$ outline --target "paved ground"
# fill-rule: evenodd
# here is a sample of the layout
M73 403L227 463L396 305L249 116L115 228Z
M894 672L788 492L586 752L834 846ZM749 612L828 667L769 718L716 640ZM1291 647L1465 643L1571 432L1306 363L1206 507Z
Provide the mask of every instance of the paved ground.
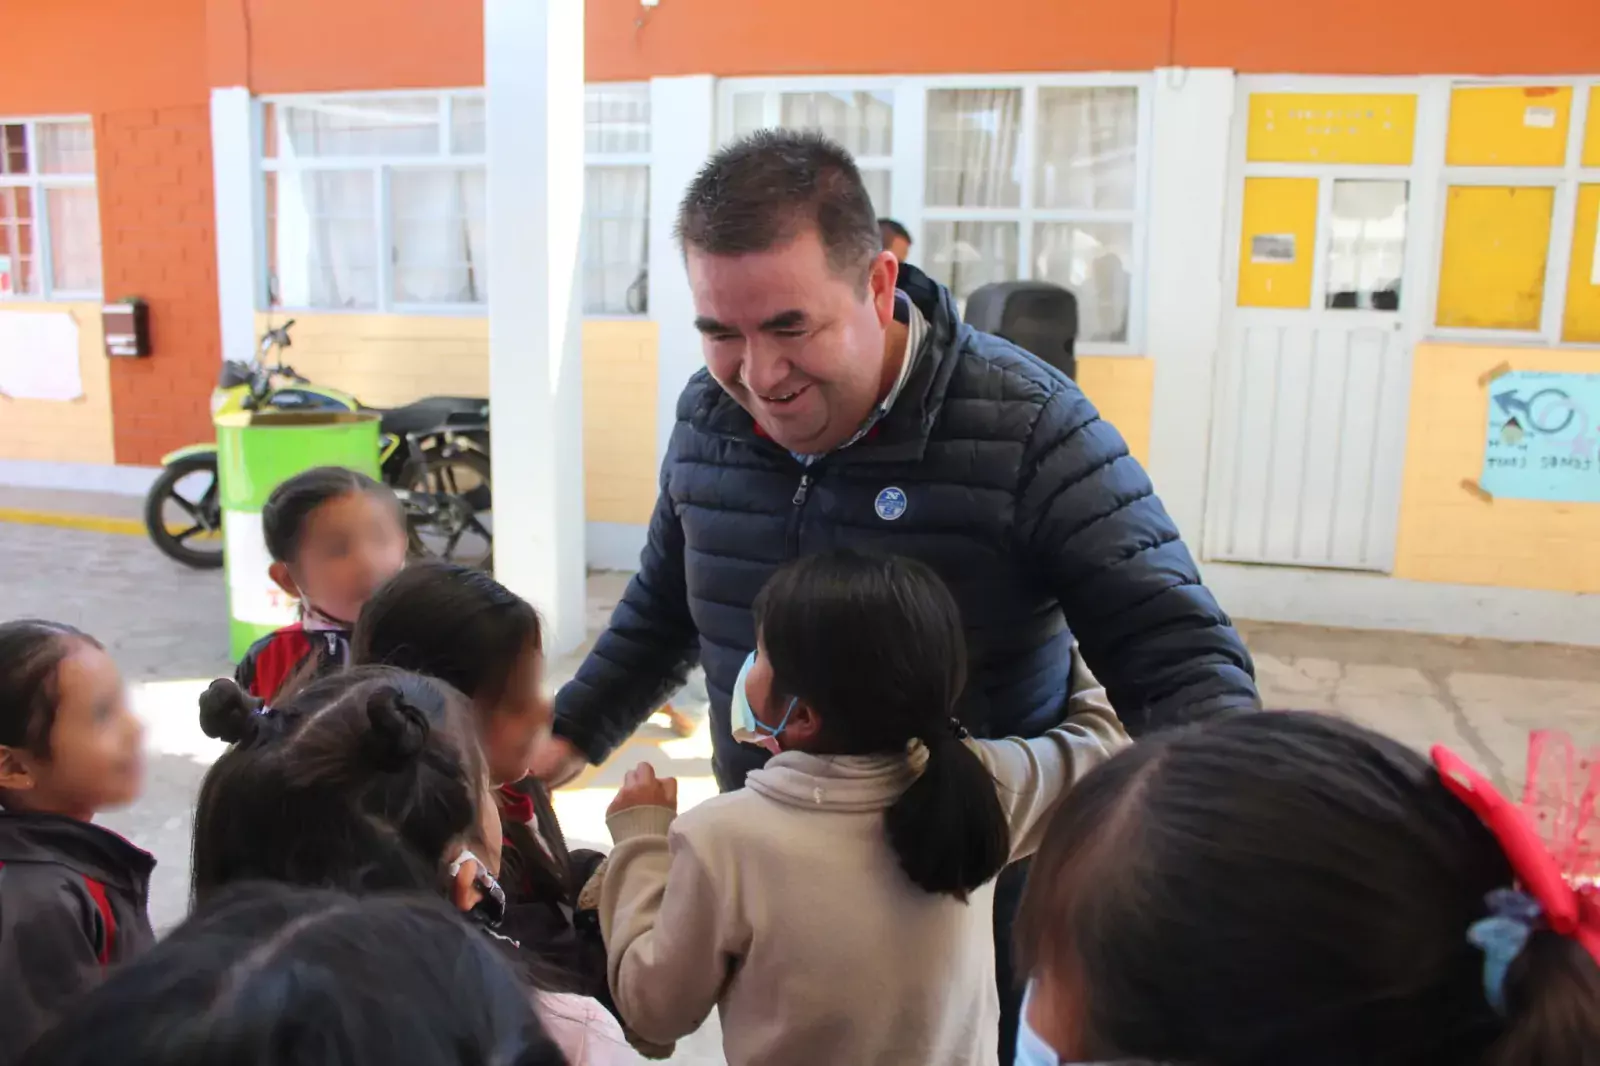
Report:
M194 699L212 677L228 673L224 594L220 575L191 572L170 563L139 537L0 523L0 617L45 616L79 625L106 642L131 682L136 706L149 725L152 770L146 796L134 808L106 817L106 822L159 856L151 913L159 927L171 926L184 914L193 794L220 746L199 734ZM1265 700L1272 707L1331 711L1348 715L1419 747L1443 741L1468 754L1504 784L1520 786L1527 732L1542 725L1564 728L1586 744L1600 743L1600 650L1548 646L1520 646L1467 640L1248 624L1242 627L1254 652ZM603 811L624 770L643 757L679 779L686 804L714 794L706 735L678 740L658 725L648 725L618 756L557 797L563 823L573 839L604 840ZM600 627L623 584L620 575L601 574L590 579L591 628ZM719 1062L714 1023L680 1047L679 1064ZM576 662L570 658L553 669L552 684L568 677Z

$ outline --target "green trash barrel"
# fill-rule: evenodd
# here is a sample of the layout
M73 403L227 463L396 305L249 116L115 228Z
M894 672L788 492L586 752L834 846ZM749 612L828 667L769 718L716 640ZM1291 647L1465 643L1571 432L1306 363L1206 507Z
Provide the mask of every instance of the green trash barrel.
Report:
M297 604L273 582L268 572L271 561L263 537L262 510L272 491L286 479L317 466L341 466L379 478L379 415L353 412L247 412L224 415L216 419L220 501L222 510L231 654L237 662L260 637L297 620Z

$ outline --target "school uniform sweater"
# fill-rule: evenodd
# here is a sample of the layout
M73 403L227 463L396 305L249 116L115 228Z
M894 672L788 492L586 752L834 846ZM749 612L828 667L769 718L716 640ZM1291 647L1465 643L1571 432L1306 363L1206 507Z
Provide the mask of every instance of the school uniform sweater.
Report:
M819 1063L995 1066L999 1005L994 975L993 880L972 893L967 902L921 890L906 877L887 838L883 815L920 773L927 756L919 745L898 756L819 756L785 751L748 776L744 790L717 796L680 815L656 806L627 809L607 819L616 843L602 884L600 913L613 995L627 1026L646 1040L665 1044L693 1032L718 1006L729 1066L814 1066ZM1011 829L1013 861L1033 854L1049 816L1071 784L1129 742L1099 685L1074 654L1075 685L1065 723L1037 738L968 742L992 772Z
M0 810L0 1064L12 1063L49 1026L100 980L103 969L142 951L155 941L147 913L149 880L155 858L109 830L65 816Z

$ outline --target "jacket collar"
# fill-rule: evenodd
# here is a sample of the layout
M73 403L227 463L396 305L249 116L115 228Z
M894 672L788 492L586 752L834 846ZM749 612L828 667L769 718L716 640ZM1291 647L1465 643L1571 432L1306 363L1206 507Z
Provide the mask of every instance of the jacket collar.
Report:
M55 863L107 885L138 894L145 890L155 863L154 857L117 834L94 824L59 815L11 811L0 808L0 863Z
M847 448L822 460L828 462L915 462L923 456L931 429L941 410L965 327L961 322L951 293L914 266L902 263L897 283L929 323L923 354L892 408L868 435ZM691 423L698 429L732 439L750 441L783 454L789 454L758 432L752 417L711 378Z
M926 763L927 750L915 741L905 753L870 755L815 755L787 750L773 757L760 769L751 772L746 779L745 787L775 802L806 809L845 812L867 812L883 810L893 805L918 776Z

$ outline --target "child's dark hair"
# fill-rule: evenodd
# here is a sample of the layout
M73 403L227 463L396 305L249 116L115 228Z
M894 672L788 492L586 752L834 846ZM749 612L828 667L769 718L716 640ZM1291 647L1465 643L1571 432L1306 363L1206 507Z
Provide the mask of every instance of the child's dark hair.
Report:
M342 467L327 466L310 469L286 479L271 492L262 512L263 537L270 556L276 562L293 563L298 555L308 518L319 507L331 500L358 493L370 493L393 503L398 514L399 504L389 488L365 474Z
M1086 776L1055 815L1033 867L1015 933L1023 971L1060 977L1081 993L1082 1017L1071 1020L1083 1043L1070 1051L1075 1058L1205 1062L1217 1066L1447 1063L1458 1066L1595 1066L1600 1063L1600 968L1575 942L1536 930L1506 979L1507 1018L1498 1016L1485 995L1484 954L1468 941L1468 927L1487 915L1486 894L1512 885L1511 869L1497 841L1470 810L1448 792L1426 760L1397 742L1343 720L1312 714L1256 713L1152 735Z
M419 561L380 586L364 606L350 641L353 662L387 664L441 679L477 701L492 702L502 695L517 658L527 650L542 651L540 619L531 605L482 571L443 561Z
M40 620L26 619L0 624L0 745L28 751L42 758L49 757L49 738L53 728L59 695L57 677L60 664L81 646L102 647L98 641L75 628L64 624Z
M818 712L821 722L819 751L837 754L901 753L912 738L923 742L927 750L926 768L885 815L889 839L907 876L923 890L962 898L1000 873L1010 854L1009 830L993 779L976 754L962 742L952 715L965 682L966 649L958 607L942 580L929 568L912 560L841 550L802 558L781 568L760 592L754 607L756 627L773 676L773 697L784 701L795 697Z
M353 663L387 664L443 680L473 699L479 707L497 701L503 694L519 655L543 650L540 621L536 609L485 572L448 562L432 560L415 563L382 585L364 605L350 642ZM509 884L531 883L541 896L565 899L577 891L524 824L511 819L501 827L511 847L503 857L502 879Z
M114 971L21 1059L32 1066L182 1066L205 1063L266 1066L288 1063L388 1066L560 1066L566 1061L543 1027L527 990L491 941L461 921L443 902L416 896L356 900L335 892L255 885L229 890L148 952Z
M217 680L200 699L200 723L206 734L233 744L206 773L197 802L193 852L193 892L202 904L215 889L242 880L267 880L361 892L417 889L436 892L442 887L446 851L454 841L476 837L485 770L466 698L440 682L391 668L361 667L313 681L268 711L229 680Z

